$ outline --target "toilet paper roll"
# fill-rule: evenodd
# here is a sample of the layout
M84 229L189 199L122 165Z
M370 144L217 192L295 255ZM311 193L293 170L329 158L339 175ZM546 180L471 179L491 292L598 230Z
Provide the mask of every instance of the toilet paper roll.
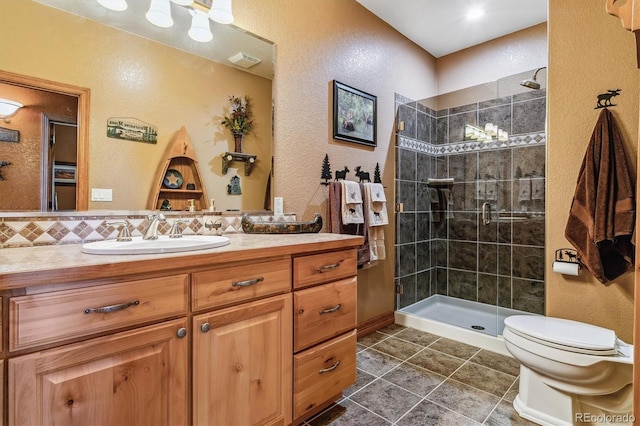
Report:
M553 270L554 272L566 275L579 276L579 270L580 264L578 263L563 262L559 261L553 261Z

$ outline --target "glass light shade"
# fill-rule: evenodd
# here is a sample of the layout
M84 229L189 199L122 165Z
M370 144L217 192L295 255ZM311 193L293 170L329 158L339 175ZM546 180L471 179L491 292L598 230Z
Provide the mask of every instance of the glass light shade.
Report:
M13 116L19 108L24 107L21 103L7 99L0 98L0 118L5 118Z
M153 24L159 27L166 28L173 26L173 20L171 16L171 8L169 0L151 0L150 8L146 14L146 19Z
M212 40L213 36L210 30L209 21L207 14L197 10L189 11L193 14L191 27L188 32L189 37L196 41L201 42L208 42Z
M233 23L234 19L232 11L232 0L213 0L212 6L208 14L209 18L216 22L223 24L228 24Z
M178 5L185 6L189 6L193 4L194 0L170 0L174 3Z
M485 126L485 132L491 135L495 135L496 133L497 126L495 126L491 123L486 123Z
M126 0L97 0L98 3L102 6L110 10L117 11L123 11L127 9L128 7Z

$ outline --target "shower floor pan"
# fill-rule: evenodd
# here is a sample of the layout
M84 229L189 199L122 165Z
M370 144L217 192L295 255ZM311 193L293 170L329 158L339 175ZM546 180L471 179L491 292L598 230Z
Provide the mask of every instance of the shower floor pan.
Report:
M435 295L396 311L395 320L397 324L413 327L434 334L475 345L492 351L504 353L505 351L501 336L504 326L504 318L513 315L535 315L530 313L441 295Z

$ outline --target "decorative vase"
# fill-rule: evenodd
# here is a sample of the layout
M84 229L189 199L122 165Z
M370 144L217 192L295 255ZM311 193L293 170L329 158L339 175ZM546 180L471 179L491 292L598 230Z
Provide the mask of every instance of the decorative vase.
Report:
M242 153L242 148L243 134L241 133L234 133L234 142L235 146L234 148L234 152L238 153Z

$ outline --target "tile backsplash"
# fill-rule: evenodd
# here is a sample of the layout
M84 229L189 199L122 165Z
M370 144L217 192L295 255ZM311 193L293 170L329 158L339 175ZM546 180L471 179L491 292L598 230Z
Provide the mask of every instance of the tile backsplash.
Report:
M118 228L123 225L114 222L124 222L131 232L132 236L141 236L148 225L147 213L140 212L132 213L127 212L115 213L78 212L73 214L22 214L0 215L0 248L9 248L64 244L76 244L94 241L117 238ZM183 224L182 228L185 235L203 234L209 232L204 226L206 220L219 221L222 225L221 229L223 233L235 233L242 232L241 220L242 214L238 212L174 212L166 212L167 222L161 222L158 228L158 234L168 234L174 220L181 219L189 222ZM272 216L268 213L255 214L263 220L273 220ZM295 215L286 215L285 220L295 220Z

